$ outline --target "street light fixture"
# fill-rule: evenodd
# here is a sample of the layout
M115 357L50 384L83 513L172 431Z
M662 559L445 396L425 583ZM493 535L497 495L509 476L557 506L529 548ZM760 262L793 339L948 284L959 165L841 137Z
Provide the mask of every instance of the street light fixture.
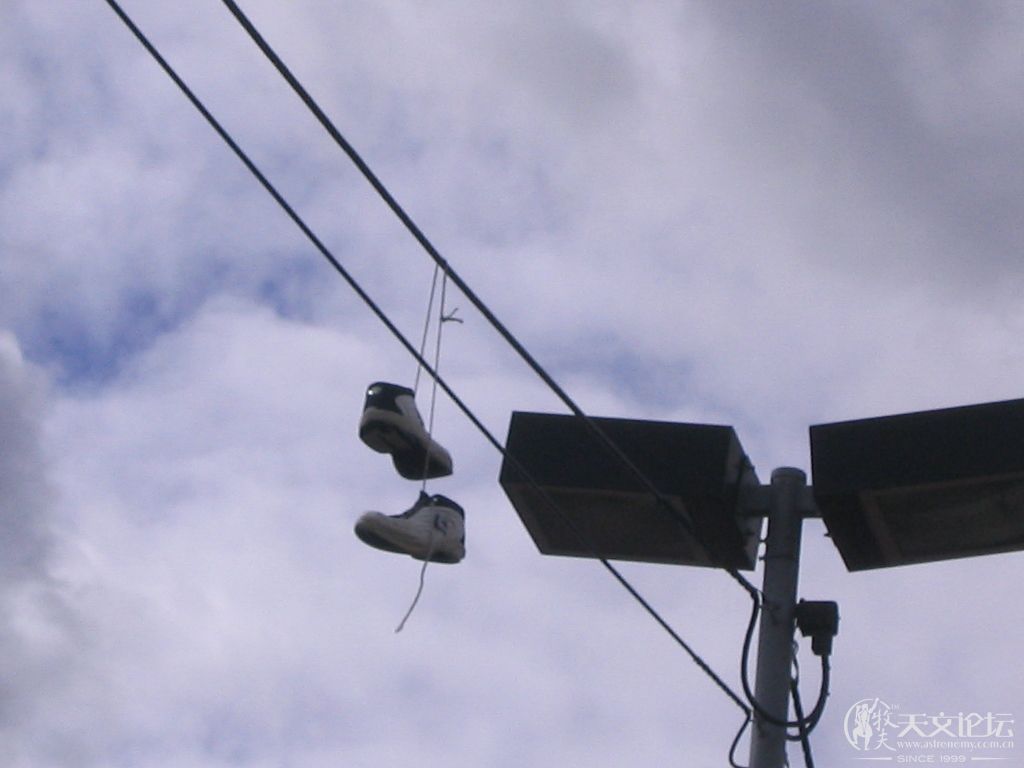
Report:
M755 692L745 687L754 711L750 768L778 768L784 764L795 628L812 638L812 650L823 658L823 694L827 694L828 655L839 624L835 602L796 602L802 519L821 516L849 571L1019 550L1024 550L1024 399L811 426L812 488L800 469L781 467L773 471L770 484L761 487L732 427L602 418L590 419L660 494L659 501L581 417L517 412L512 417L499 481L542 554L751 569L757 560L763 518L767 517L761 602ZM805 721L800 717L801 736L806 739Z
M1024 399L811 426L810 433L814 495L830 535L850 571L1012 551L1024 549Z
M595 417L593 421L655 486L665 502L659 502L588 429L586 424L574 416L517 412L513 413L499 481L542 554L570 556L749 569L754 567L762 519L736 515L740 486L758 483L732 427Z

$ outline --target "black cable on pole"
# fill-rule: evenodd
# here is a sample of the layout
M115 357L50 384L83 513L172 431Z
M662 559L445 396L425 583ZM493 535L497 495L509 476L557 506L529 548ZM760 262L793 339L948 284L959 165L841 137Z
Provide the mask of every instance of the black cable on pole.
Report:
M696 543L710 555L709 547L696 533L693 521L681 511L673 507L659 490L622 450L576 403L506 327L449 264L345 137L341 133L237 4L232 0L222 0L223 3L337 144L357 167L364 177L422 247L449 277L475 307L526 363L570 410L586 424L591 433L634 477L654 498L663 509L692 536ZM758 590L735 568L723 566L725 570L753 597Z
M742 766L736 762L735 753L741 738L751 721L751 715L749 712L745 719L735 737L731 745L728 755L728 759L730 768L747 768L746 766Z
M829 692L830 680L830 664L828 655L822 655L820 688L817 701L809 716L805 717L801 715L794 721L778 718L764 708L757 699L749 683L748 659L753 636L758 617L762 608L759 601L755 600L744 639L741 655L741 686L753 710L760 718L771 724L786 728L806 728L808 733L816 727L823 713ZM799 736L791 737L787 734L788 740L798 740Z
M804 714L799 692L798 678L792 677L790 683L791 693L793 701L794 711L799 723L799 740L801 743L806 768L815 768L813 757L811 750L809 738L809 729L805 722Z
M601 563L678 644L689 654L694 662L749 716L750 709L742 700L671 627L606 558L602 557L574 523L513 456L507 453L504 447L415 348L322 242L293 208L209 111L115 0L105 0L110 7L165 72L271 196L334 268L402 345L432 377L480 432L510 463L513 469L528 481L534 490L538 491L571 528L580 540Z

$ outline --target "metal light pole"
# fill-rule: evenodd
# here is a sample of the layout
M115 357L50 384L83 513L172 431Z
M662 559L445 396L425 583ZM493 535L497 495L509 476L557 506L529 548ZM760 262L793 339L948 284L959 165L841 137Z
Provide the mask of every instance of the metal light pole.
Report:
M755 696L761 708L777 720L786 721L788 717L802 520L806 496L806 474L799 469L784 467L773 470L769 492L768 529L764 559L763 602L759 631ZM784 727L770 723L755 711L750 745L750 768L783 768L786 754L786 731Z

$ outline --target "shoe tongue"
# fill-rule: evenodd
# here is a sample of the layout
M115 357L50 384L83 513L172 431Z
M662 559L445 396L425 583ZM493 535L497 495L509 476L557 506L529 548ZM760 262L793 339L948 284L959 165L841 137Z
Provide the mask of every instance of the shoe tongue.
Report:
M417 500L412 506L394 517L407 518L411 517L418 513L422 509L432 505L432 497L423 491L421 491Z
M431 497L433 504L448 507L459 514L464 516L464 512L460 505L459 505L449 498L439 494L437 494Z

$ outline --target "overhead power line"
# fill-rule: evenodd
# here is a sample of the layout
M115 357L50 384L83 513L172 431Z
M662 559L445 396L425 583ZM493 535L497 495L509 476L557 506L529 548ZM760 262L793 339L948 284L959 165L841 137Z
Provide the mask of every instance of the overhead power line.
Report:
M541 489L517 460L506 452L505 448L411 343L319 238L206 107L140 29L115 0L105 1L146 50L288 216L401 344L432 377L477 429L552 506L572 528L583 544L589 548L600 562L712 680L745 714L750 715L750 708L672 628L607 559L601 556L582 533L546 492ZM442 265L443 269L452 277L446 266Z
M583 421L591 433L604 448L614 456L653 497L664 511L690 534L700 547L710 554L708 545L697 533L690 517L671 505L661 492L595 421L591 419L456 272L347 139L342 134L307 90L284 62L234 0L221 0L226 7L337 144L356 166L361 173L419 244L501 336L574 415ZM736 568L724 567L725 571L744 588L753 599L757 600L758 591Z

